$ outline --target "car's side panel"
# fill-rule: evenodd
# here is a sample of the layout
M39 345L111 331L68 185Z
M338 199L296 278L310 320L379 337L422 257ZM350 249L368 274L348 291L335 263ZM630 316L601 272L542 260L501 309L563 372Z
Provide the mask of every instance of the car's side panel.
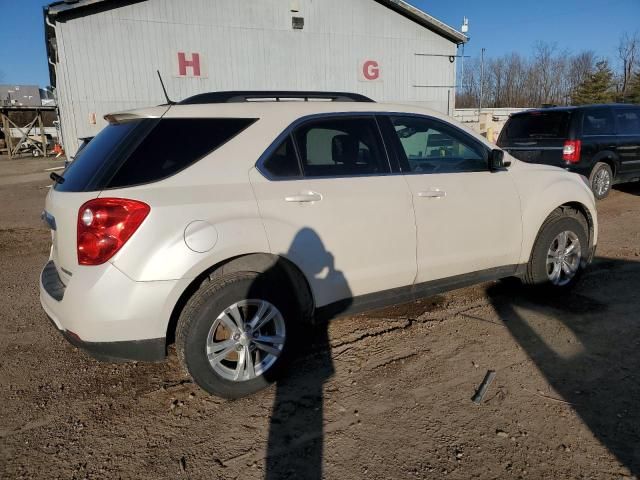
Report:
M330 319L336 316L354 314L366 311L385 307L396 304L409 302L448 291L473 285L484 282L496 280L514 275L518 271L519 265L506 265L500 267L471 272L451 277L428 281L409 286L395 288L356 297L330 304L316 310L316 318L320 320Z
M269 251L264 229L249 184L217 185L209 187L143 189L137 192L128 191L122 193L151 205L151 212L136 233L112 259L112 263L131 278L138 281L170 280L196 277L203 271L219 262L240 254ZM197 235L195 242L189 239L190 235ZM193 232L194 221L197 231Z
M593 246L597 244L598 234L597 214L593 193L587 184L576 179L580 178L574 174L552 167L528 164L514 160L511 167L512 177L520 194L523 224L523 234L522 253L517 263L522 264L528 262L540 228L551 212L560 206L571 203L578 203L588 210L593 224L593 236L590 240Z
M509 170L497 172L480 172L410 175L405 176L413 194L418 232L418 283L517 263L521 253L522 227L520 200ZM435 198L428 196L431 191L442 192L443 197Z
M152 206L148 216L136 232L111 261L132 279L142 281L169 280L183 278L194 278L210 267L233 256L249 253L270 251L253 191L248 178L248 170L256 158L251 155L262 136L257 136L253 146L245 149L234 140L192 166L168 179L150 184L116 190L103 191L100 196L120 196L142 201Z

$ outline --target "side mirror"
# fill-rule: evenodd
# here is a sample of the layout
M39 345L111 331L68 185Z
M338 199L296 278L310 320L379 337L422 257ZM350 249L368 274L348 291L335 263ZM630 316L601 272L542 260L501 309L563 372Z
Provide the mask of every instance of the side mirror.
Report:
M504 159L504 152L499 149L492 149L489 154L489 170L494 171L501 170L509 166L510 166L511 162Z

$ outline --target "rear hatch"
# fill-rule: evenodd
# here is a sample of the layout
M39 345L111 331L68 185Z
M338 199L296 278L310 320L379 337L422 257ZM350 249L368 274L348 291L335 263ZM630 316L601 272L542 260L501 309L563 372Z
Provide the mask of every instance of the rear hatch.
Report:
M118 189L155 182L169 177L188 167L213 151L252 124L256 119L238 118L161 118L169 107L157 107L142 111L108 116L110 123L78 153L77 157L67 168L51 189L46 199L44 216L52 231L52 259L63 282L67 285L78 265L77 250L78 217L81 206L91 199L109 196L109 189Z
M508 119L498 139L498 146L505 150L519 160L531 163L539 163L558 166L565 166L563 159L563 149L564 143L570 136L570 126L571 112L567 110L535 110L514 114Z

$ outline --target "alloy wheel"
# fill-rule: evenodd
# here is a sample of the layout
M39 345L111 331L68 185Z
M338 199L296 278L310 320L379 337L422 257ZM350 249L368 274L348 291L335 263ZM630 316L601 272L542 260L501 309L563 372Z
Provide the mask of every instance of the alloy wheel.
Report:
M594 185L597 196L602 196L609 190L611 183L611 178L609 173L606 168L601 168L596 174L594 180Z
M235 303L225 309L214 321L207 335L206 347L206 354L212 368L225 379L239 382L253 379L262 375L273 366L282 353L286 337L285 321L279 310L268 301L259 299L246 299Z
M577 273L580 266L581 258L581 245L578 237L573 231L564 231L556 236L551 243L547 255L546 265L548 277L552 284L559 286L563 286L569 283Z

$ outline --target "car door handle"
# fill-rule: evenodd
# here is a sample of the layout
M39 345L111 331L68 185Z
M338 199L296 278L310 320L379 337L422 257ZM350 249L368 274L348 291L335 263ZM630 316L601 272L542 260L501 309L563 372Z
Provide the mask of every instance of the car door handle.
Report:
M301 193L285 197L285 201L289 202L304 203L319 201L323 198L321 194L311 191L306 192L301 192Z
M427 198L442 198L446 196L446 192L438 189L432 189L430 190L418 192L418 197Z

